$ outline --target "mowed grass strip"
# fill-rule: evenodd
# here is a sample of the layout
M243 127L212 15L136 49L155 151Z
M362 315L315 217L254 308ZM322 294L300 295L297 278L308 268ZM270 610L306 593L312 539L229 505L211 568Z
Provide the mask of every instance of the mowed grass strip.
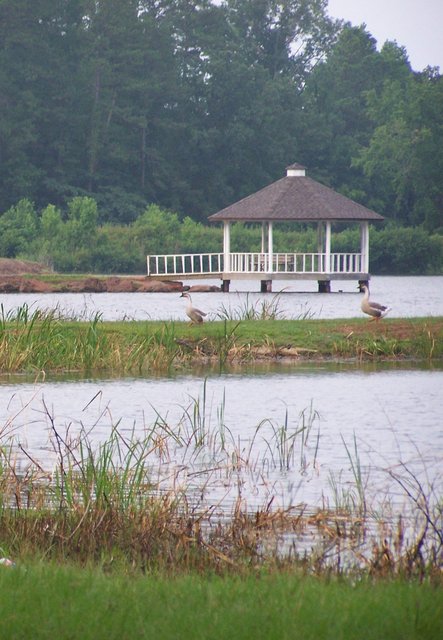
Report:
M393 581L365 581L354 584L350 579L329 580L286 573L254 574L244 577L227 577L188 575L175 577L129 575L121 573L106 575L100 570L42 563L28 566L0 567L0 636L4 638L63 639L80 638L84 640L102 638L119 640L141 638L206 640L217 639L285 639L384 640L405 639L436 640L443 637L443 590L428 583Z
M31 315L24 313L11 320L7 318L0 321L0 371L7 373L13 372L102 371L123 374L161 372L209 363L221 366L264 359L291 359L356 358L360 360L390 358L443 359L443 318L384 319L380 322L370 322L366 319L320 320L220 320L193 326L186 322L160 322L152 321L102 322L99 315L88 321L71 321L58 317L55 312L35 312Z

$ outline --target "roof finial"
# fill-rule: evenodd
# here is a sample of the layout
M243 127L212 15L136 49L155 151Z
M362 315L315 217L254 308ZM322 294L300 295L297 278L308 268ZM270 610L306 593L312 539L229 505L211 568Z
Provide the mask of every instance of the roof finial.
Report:
M296 163L294 163L286 168L287 172L287 177L305 177L306 175L306 169L303 165Z

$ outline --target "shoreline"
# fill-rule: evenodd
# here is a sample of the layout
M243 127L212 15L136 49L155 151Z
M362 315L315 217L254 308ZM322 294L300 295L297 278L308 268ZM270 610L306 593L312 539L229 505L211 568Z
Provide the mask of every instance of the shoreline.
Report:
M185 285L180 281L167 281L153 279L147 276L132 275L124 276L79 276L43 275L39 277L34 274L24 275L0 275L0 293L10 294L15 293L117 293L145 292L160 293L191 291L208 292L221 291L220 287L213 285L197 285L193 286Z

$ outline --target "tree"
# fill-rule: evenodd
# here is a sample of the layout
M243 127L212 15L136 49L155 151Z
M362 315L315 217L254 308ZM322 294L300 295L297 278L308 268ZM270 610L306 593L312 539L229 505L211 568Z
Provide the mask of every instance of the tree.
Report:
M28 250L30 245L35 238L37 234L39 226L39 221L33 203L27 199L22 199L18 203L3 214L0 218L0 256L14 258Z
M63 227L64 244L67 251L74 251L80 248L88 248L94 246L97 236L97 229L98 215L97 204L94 199L87 197L74 197L68 204L68 210L67 219Z
M0 146L2 150L1 163L0 208L5 208L25 195L32 198L39 207L50 201L61 203L76 192L78 177L82 175L84 141L81 115L84 110L79 70L82 51L82 7L84 3L80 0L61 0L55 3L50 0L4 0L0 4L0 95Z
M64 224L62 220L62 216L60 210L52 204L45 207L41 213L40 222L39 234L32 243L33 249L29 256L33 259L49 266L54 266L54 260L57 250L63 242L63 228Z
M140 2L133 0L109 0L101 2L92 2L86 19L90 45L90 60L88 65L89 81L92 88L90 102L88 152L88 191L98 193L102 201L107 193L114 194L116 184L127 193L139 194L139 202L157 198L167 171L167 159L163 158L163 145L167 136L171 134L173 116L170 112L175 98L175 67L169 33L147 8L140 12ZM122 206L124 198L118 199L117 207L111 208L114 198L110 197L106 202L109 219L128 220Z
M326 13L327 0L314 0L307 2L300 0L225 0L228 23L236 37L243 61L249 65L258 65L268 70L272 77L283 74L293 78L298 83L306 78L307 73L318 60L322 59L330 47L337 32L338 24L329 18Z
M386 81L380 97L371 92L368 96L368 111L376 126L367 148L361 149L354 161L355 166L361 167L369 181L373 201L378 203L380 212L408 225L424 224L428 231L443 227L443 190L441 179L443 172L443 127L439 124L443 108L443 79L437 74L426 72L409 76L406 81Z
M383 83L382 70L382 61L376 49L376 41L363 27L353 27L346 25L340 34L337 42L325 61L315 67L307 81L304 96L304 110L301 122L302 161L319 177L326 178L331 185L349 193L350 188L360 188L357 171L351 169L352 160L369 141L373 127L366 110L366 95L369 90L379 91Z
M180 243L179 235L180 227L179 219L176 213L160 209L157 205L150 204L134 223L133 228L133 237L137 245L141 247L145 254L153 253L154 254L159 252L159 246L163 247L163 253L177 253L179 249Z

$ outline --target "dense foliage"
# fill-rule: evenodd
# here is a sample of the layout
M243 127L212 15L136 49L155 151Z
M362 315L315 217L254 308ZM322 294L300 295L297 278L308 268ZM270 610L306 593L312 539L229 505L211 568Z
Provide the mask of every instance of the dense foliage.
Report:
M201 225L211 213L283 176L285 167L296 160L308 166L308 174L378 212L397 224L440 234L443 229L443 79L436 68L413 72L404 49L389 41L379 50L367 29L331 21L324 0L145 0L0 0L0 256L39 256L61 269L140 270L146 252L160 253L175 250L219 250L219 232ZM151 227L150 203L160 211L176 211Z
M152 204L146 207L136 220L129 224L98 224L99 215L96 201L88 197L76 197L67 202L67 211L65 216L53 205L48 205L38 215L34 205L27 199L21 200L0 217L0 256L19 257L43 263L60 272L143 273L146 269L146 256L150 254L195 253L216 253L222 251L223 235L220 227L206 225L187 217L181 220L177 214ZM430 234L421 227L402 227L391 225L384 228L371 228L371 272L379 274L425 274L440 273L443 268L443 237L438 234ZM276 225L274 232L274 250L278 252L315 252L317 248L317 229L295 225ZM261 228L236 223L231 229L231 247L233 251L261 251ZM359 226L334 231L332 238L332 250L339 252L359 251Z

